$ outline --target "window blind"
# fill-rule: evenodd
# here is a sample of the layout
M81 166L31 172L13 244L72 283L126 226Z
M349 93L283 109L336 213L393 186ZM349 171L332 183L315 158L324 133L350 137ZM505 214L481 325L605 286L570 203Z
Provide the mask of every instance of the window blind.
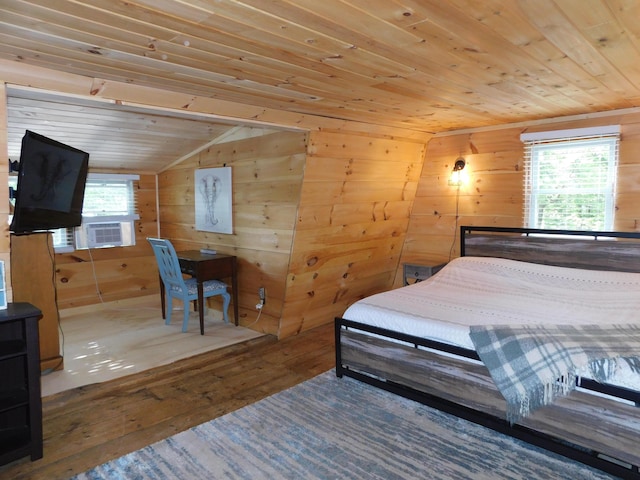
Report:
M524 178L525 210L524 214L525 226L533 228L584 230L613 230L615 187L620 133L618 125L605 128L580 130L569 130L558 132L544 132L522 136L525 145ZM558 134L571 136L557 136Z
M138 219L137 208L137 197L133 182L138 180L140 176L134 175L110 174L89 174L86 184L83 208L83 223L118 221L130 221Z

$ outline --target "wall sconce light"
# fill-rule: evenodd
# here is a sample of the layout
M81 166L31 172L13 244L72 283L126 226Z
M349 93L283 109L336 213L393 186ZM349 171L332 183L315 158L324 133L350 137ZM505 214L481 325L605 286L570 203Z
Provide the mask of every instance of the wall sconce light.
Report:
M455 162L451 175L448 182L450 186L460 186L465 183L466 179L466 174L464 173L464 169L466 164L465 160L460 156Z

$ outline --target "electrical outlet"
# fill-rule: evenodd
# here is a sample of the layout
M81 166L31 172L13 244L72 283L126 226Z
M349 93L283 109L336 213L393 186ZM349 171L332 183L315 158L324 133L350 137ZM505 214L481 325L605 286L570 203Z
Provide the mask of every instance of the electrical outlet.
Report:
M266 292L264 287L260 287L258 291L259 298L260 300L260 302L263 306L266 302Z

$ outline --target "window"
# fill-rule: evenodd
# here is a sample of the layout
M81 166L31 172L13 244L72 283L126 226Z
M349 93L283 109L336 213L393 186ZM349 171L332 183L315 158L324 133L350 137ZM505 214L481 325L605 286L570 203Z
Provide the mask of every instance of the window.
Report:
M139 179L139 175L105 174L94 174L90 173L87 180L83 205L83 222L81 226L74 229L60 229L53 232L54 245L56 252L71 251L75 248L80 249L135 245L135 234L134 221L139 219L136 208L136 200L134 182Z
M525 142L525 226L532 228L553 229L609 231L613 229L616 174L618 160L619 126L604 127L524 134L520 137Z

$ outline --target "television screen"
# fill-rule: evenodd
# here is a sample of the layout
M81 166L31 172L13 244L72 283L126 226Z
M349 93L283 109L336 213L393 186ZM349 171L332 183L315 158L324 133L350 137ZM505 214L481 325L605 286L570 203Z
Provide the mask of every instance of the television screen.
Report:
M14 213L10 229L13 233L21 233L79 226L82 221L82 209L88 166L89 154L80 150L27 130L22 140Z

